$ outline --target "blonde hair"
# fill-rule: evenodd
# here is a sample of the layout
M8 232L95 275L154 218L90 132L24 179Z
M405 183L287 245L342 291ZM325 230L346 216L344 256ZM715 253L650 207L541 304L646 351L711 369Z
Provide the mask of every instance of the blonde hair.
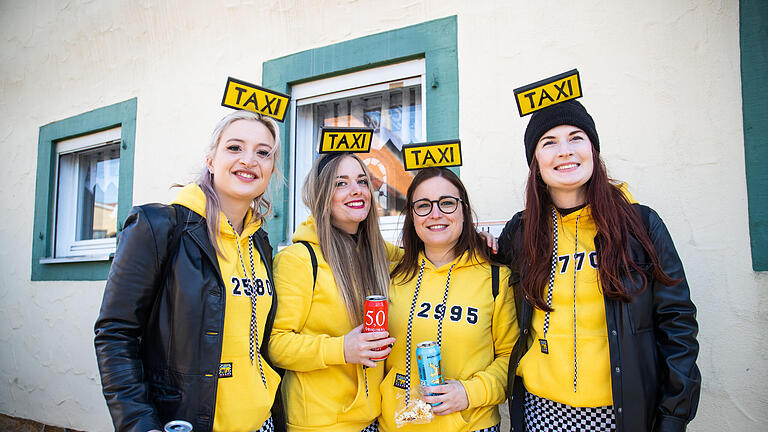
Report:
M217 253L222 255L219 245L219 215L221 211L220 203L214 188L214 179L207 167L206 161L214 157L224 129L231 124L240 120L257 121L266 127L274 139L274 145L269 155L274 159L272 176L277 176L278 181L283 182L283 177L280 169L281 143L278 126L275 120L257 113L241 110L230 113L220 120L214 129L209 146L205 155L203 168L196 182L202 190L206 198L205 216L209 239ZM264 221L266 217L272 210L272 200L269 185L264 193L256 197L251 204L251 220L246 222Z
M354 153L330 159L318 174L318 165L321 160L332 156L321 157L315 162L305 182L303 190L303 201L315 218L320 247L325 260L329 263L341 297L344 302L350 319L356 327L362 322L363 304L366 297L372 295L387 295L390 278L388 273L389 263L386 246L380 232L376 207L372 200L368 216L359 224L357 233L358 239L356 243L350 235L343 232L331 224L332 208L332 200L335 189L336 172L341 161L349 157L358 162L369 180L368 187L371 197L375 195L370 182L370 175L364 163Z

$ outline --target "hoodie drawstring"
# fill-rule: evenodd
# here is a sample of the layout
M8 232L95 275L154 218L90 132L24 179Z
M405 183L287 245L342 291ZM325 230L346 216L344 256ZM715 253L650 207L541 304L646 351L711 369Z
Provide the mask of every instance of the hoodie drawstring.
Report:
M410 399L410 391L411 387L410 380L411 355L412 339L412 327L413 317L420 287L422 280L423 272L426 260L422 259L410 311L407 329L406 346L406 367L407 387L405 397L405 405L408 406ZM438 348L441 346L442 322L445 314L447 298L450 282L451 273L456 263L453 263L449 269L447 277L445 289L441 305L436 306L436 312L439 307L439 313L437 341Z
M553 288L558 258L557 256L558 248L558 223L556 210L552 207L553 232L554 230L553 241L553 247L551 269L547 295L547 306L551 310ZM578 367L577 356L577 333L576 310L576 272L577 270L574 258L573 272L573 305L574 355L574 375L573 384L575 393L577 390L577 371ZM543 330L543 338L539 340L541 352L545 354L549 354L546 336L549 329L550 311L546 311ZM577 214L575 224L575 236L574 257L578 250L578 222L581 214Z
M254 355L254 344L258 353L260 353L258 336L257 311L257 296L255 288L255 274L253 254L253 239L249 237L249 253L251 272L251 276L249 277L244 264L244 260L239 245L239 237L232 223L227 218L227 222L235 234L238 254L244 275L248 281L250 289L251 307L251 313L249 339L249 352L251 365L253 365ZM257 355L259 369L264 387L267 388L266 380L262 364L261 356Z

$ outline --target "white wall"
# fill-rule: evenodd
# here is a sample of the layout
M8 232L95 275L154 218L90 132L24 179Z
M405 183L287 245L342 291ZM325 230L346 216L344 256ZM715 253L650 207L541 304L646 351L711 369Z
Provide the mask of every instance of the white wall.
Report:
M585 104L596 119L603 154L611 175L628 182L635 198L656 208L667 223L685 264L694 300L699 308L701 354L699 362L704 381L699 413L689 429L693 431L756 430L768 425L768 383L767 338L768 275L751 271L747 213L740 89L738 1L443 1L149 1L54 1L8 0L0 2L0 157L0 215L0 340L0 413L78 429L111 430L111 424L101 393L92 342L92 328L101 300L103 282L29 282L38 130L42 125L137 96L138 100L134 189L134 203L170 200L170 184L192 180L212 127L228 110L218 106L227 75L259 84L264 60L454 14L458 16L461 140L469 148L461 172L482 220L506 219L521 207L526 171L522 140L526 120L518 118L511 91L516 87L577 67L581 73Z

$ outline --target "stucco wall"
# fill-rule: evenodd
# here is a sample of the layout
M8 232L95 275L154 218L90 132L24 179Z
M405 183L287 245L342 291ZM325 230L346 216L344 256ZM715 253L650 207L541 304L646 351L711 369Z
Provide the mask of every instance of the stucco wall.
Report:
M213 124L229 110L218 106L227 75L259 83L264 60L450 15L458 16L460 99L460 137L467 151L461 172L482 220L504 220L521 208L526 169L521 141L526 121L518 118L511 93L515 87L576 67L581 72L585 103L597 121L602 151L611 175L628 182L635 198L656 208L666 221L686 266L693 297L699 309L701 353L699 363L704 380L699 414L690 427L692 431L757 430L768 426L768 336L768 275L751 271L747 212L740 89L738 1L732 1L428 1L382 2L378 1L57 1L7 0L0 3L0 170L3 174L0 202L0 322L0 413L78 429L111 430L111 423L101 394L92 343L92 328L102 296L103 282L29 282L38 130L42 125L135 97L138 101L133 202L166 201L173 197L169 185L193 179Z

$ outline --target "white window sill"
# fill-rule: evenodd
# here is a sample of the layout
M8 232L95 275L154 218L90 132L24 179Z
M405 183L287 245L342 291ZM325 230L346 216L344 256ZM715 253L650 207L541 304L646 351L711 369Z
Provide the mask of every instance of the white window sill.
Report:
M39 261L40 264L59 264L81 262L93 262L108 261L113 258L114 254L105 254L103 255L73 256L71 257L57 257L41 258Z

